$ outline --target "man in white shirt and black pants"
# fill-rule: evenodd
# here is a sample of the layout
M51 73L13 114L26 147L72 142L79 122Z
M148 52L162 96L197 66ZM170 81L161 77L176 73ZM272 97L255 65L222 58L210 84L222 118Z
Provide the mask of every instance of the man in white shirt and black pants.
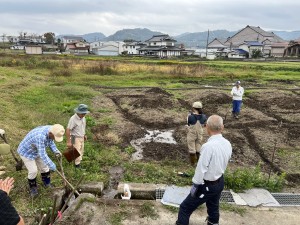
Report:
M213 115L208 118L206 126L207 133L210 137L206 143L202 145L200 158L198 162L194 176L192 180L193 184L190 193L181 204L176 225L188 225L191 214L202 204L206 202L208 215L207 220L207 225L217 225L219 222L219 202L224 185L224 178L223 176L232 153L232 147L229 141L223 137L221 133L224 127L223 124L223 119L217 115Z
M237 81L232 89L231 94L233 98L233 103L232 101L233 107L232 112L233 118L234 116L237 120L239 117L240 111L242 103L242 97L244 93L244 89L241 85L240 81Z

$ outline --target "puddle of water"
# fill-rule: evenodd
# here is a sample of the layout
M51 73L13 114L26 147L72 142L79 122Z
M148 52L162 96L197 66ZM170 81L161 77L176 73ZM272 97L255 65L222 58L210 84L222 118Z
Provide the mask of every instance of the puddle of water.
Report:
M174 130L158 131L160 130L147 130L147 134L142 138L136 139L137 140L133 140L129 143L136 149L136 151L133 155L132 153L132 160L139 160L143 158L143 143L156 142L160 143L177 144L173 136Z

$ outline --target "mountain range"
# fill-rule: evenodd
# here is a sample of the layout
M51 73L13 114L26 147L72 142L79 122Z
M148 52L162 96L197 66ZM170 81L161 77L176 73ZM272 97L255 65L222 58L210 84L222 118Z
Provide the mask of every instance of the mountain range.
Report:
M154 35L159 35L164 33L156 31L152 31L146 28L137 28L133 29L126 29L120 30L113 34L106 37L103 33L99 32L90 33L81 35L74 35L76 36L80 36L88 42L101 41L122 41L127 40L144 41L150 39ZM175 36L171 36L176 40L178 44L183 44L187 47L204 47L207 45L207 41L209 42L216 38L220 40L225 40L230 37L237 33L238 31L217 30L213 30L208 32L209 31L190 33L185 33ZM300 38L300 31L272 31L277 35L283 39L288 41L298 39ZM66 34L57 36L57 38L61 38L62 36L66 36Z

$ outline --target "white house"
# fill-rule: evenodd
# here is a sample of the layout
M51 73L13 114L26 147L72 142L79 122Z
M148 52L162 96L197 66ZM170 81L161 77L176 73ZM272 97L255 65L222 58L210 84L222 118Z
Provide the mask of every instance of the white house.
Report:
M28 54L36 54L34 55L39 54L43 54L42 47L41 45L26 45L25 48L25 53Z
M67 44L73 43L84 42L84 39L82 37L76 36L62 36L61 39L61 43L62 43L64 48L65 48Z
M76 43L67 43L65 48L65 52L70 52L71 54L84 55L89 54L89 45L87 43L83 42L78 42Z
M239 45L238 49L241 49L249 53L249 58L251 58L254 51L259 50L262 54L263 52L264 44L261 43L257 41L245 41L243 44Z
M124 43L125 42L117 41L109 41L107 42L99 42L99 46L96 46L95 43L93 48L91 48L91 50L92 52L97 55L108 56L116 56L122 54L124 51L124 47L123 49Z
M147 46L137 49L140 55L144 55L157 56L161 58L166 58L180 56L182 51L184 50L184 49L176 47L175 44L176 40L172 38L168 35L164 34L165 35L155 35L151 38L150 39L145 41L147 44Z
M123 47L124 49L124 53L128 54L129 55L135 55L139 54L139 50L137 50L147 45L146 43L143 43L139 41L133 41L131 42L125 42Z

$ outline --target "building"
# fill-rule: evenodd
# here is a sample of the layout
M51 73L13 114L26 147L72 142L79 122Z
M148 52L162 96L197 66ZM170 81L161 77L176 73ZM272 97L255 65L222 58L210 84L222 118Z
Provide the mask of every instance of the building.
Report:
M92 53L96 55L107 56L117 56L123 53L124 51L124 47L123 49L124 42L118 41L110 41L106 42L99 42L99 44L95 44L93 41L93 47L91 47L91 49Z
M287 57L300 57L300 39L297 39L299 40L290 41L289 45L287 47L284 52L284 56Z
M244 28L228 39L223 43L231 49L237 48L242 44L245 42L258 42L262 43L267 40L269 40L269 44L271 44L275 42L284 42L284 40L272 32L269 32L265 31L259 27L249 26L249 25Z
M271 51L270 56L273 57L284 57L284 53L286 48L288 47L289 43L287 42L280 42L276 43L272 43L271 46Z
M61 43L62 43L64 48L66 48L67 44L77 43L80 42L84 42L84 39L82 37L76 36L62 36L61 39Z
M139 54L139 50L137 49L139 49L146 46L148 44L138 41L124 41L124 54L132 55L136 55Z
M26 45L25 48L25 53L27 54L34 55L32 54L36 55L39 54L43 54L42 47L41 45Z
M142 55L150 56L154 56L162 58L177 57L181 55L181 53L184 49L175 46L176 40L172 38L168 35L164 34L165 35L155 35L151 38L149 39L144 42L148 45L137 49L139 54Z
M87 43L83 42L79 42L75 43L67 43L65 48L65 52L69 52L71 54L81 55L85 55L89 54L89 45Z

